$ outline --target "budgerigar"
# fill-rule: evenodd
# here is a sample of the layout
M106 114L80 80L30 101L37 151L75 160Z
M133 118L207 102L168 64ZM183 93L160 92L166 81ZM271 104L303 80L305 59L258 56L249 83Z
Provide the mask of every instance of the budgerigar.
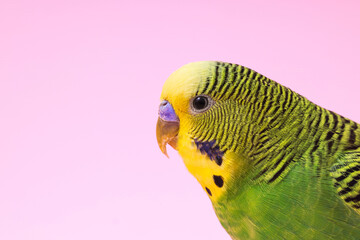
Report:
M248 68L230 63L205 61L187 64L176 71L168 78L163 87L157 126L157 140L162 151L166 155L166 144L169 144L177 150L191 174L196 178L209 197L221 224L233 239L360 239L360 125L355 122L317 105L291 90Z

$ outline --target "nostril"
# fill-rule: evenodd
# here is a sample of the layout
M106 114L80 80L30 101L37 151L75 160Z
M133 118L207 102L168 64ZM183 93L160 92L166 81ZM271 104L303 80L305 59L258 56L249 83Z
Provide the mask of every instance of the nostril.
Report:
M165 101L165 100L160 103L160 108L161 108L165 107L168 103L168 101Z
M161 114L163 112L169 111L166 109L168 109L170 105L171 108L171 106L168 101L165 101L165 100L161 102L159 108L159 114Z
M179 121L179 120L172 106L169 102L164 100L164 101L161 102L159 108L159 117L164 120L167 121Z

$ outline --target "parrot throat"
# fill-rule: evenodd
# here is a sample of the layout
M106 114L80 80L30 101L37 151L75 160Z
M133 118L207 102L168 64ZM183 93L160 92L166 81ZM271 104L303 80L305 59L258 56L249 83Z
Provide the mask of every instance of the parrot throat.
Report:
M182 157L187 168L191 174L195 177L207 194L212 202L217 202L221 197L226 195L227 190L231 187L233 180L233 172L237 170L233 163L233 159L228 156L228 150L220 146L216 140L200 140L196 138L187 137L181 139L179 142L179 153Z
M196 147L197 153L201 153L203 161L202 170L194 172L193 173L199 182L204 188L208 195L212 201L219 198L225 191L226 187L224 187L225 179L229 179L224 170L223 160L226 150L220 150L220 148L217 144L215 140L207 141L202 141L198 139L194 139L193 141Z

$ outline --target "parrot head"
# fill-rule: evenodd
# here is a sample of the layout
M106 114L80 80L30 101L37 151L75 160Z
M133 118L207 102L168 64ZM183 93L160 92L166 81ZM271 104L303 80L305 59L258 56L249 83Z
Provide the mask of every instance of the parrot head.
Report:
M157 138L159 146L162 152L167 156L166 145L168 144L177 150L177 142L179 137L186 133L186 131L180 131L180 124L182 125L181 130L184 130L188 127L195 124L195 120L200 117L200 115L210 108L212 101L210 97L205 95L198 95L196 91L201 80L207 73L209 62L198 62L186 65L179 69L170 76L164 85L161 97L161 102L159 108L159 116L157 124Z
M196 62L185 65L173 73L164 84L161 95L156 133L158 144L162 152L167 155L166 146L168 144L178 151L188 169L195 177L213 200L221 196L228 186L233 177L232 173L241 167L245 170L246 161L234 161L235 158L241 158L241 152L237 144L233 144L239 139L236 129L242 126L240 117L241 105L236 99L240 92L239 80L242 74L253 73L253 71L235 64L207 61ZM238 172L237 177L242 176Z

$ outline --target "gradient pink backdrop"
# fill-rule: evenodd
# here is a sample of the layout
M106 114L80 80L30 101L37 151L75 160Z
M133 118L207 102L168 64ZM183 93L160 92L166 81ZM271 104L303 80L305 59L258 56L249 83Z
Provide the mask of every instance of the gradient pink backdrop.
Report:
M166 159L159 150L155 138L155 126L161 86L172 71L189 62L201 60L220 60L243 64L299 92L318 104L360 122L359 96L360 18L358 1L310 1L294 4L284 1L61 1L30 1L2 0L0 4L0 239L8 240L109 239L230 239L217 220L208 198L174 151L170 151L171 159Z

